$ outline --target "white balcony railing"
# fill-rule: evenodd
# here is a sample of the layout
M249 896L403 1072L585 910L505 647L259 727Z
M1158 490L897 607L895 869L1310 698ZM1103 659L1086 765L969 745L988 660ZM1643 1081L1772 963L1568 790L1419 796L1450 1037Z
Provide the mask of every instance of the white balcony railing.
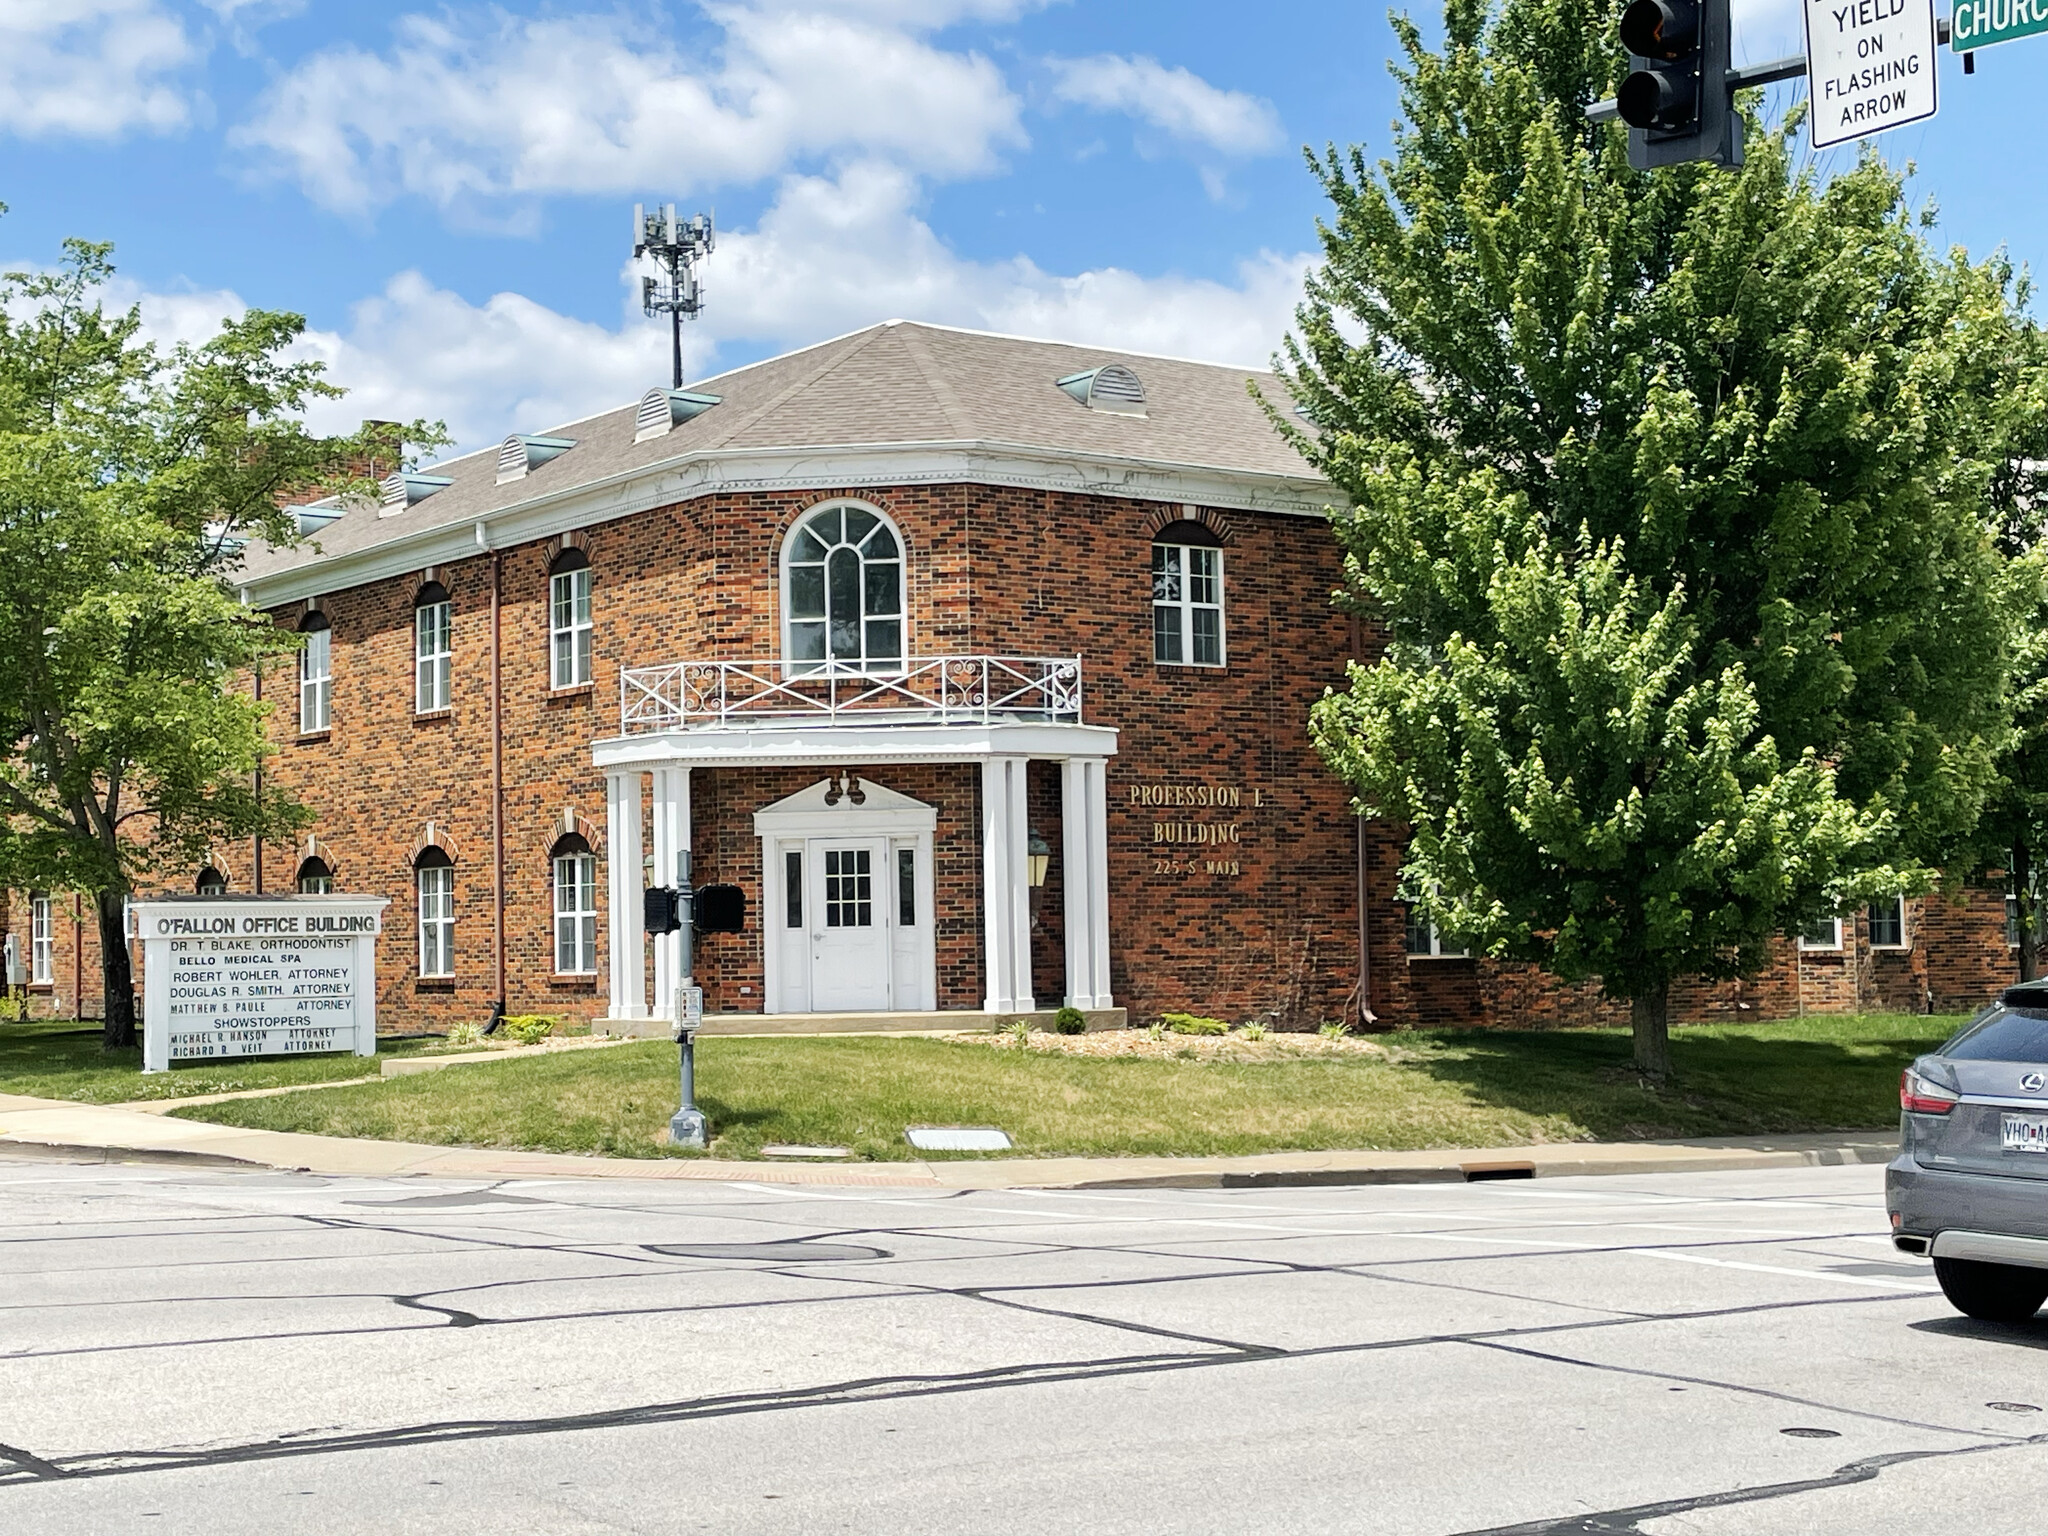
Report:
M1079 724L1082 710L1081 660L1077 657L947 656L906 658L900 669L883 675L836 664L771 660L686 662L621 670L621 718L623 734L750 724L860 725L973 723L1018 720Z

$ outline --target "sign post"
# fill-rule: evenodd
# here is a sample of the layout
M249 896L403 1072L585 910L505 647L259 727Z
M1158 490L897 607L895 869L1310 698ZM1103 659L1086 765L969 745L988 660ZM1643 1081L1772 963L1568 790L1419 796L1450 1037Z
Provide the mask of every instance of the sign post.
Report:
M286 896L240 898L187 897L132 903L133 930L144 946L144 1072L167 1071L174 1062L348 1051L366 1057L375 1055L375 944L387 898L362 896Z
M673 1034L679 1045L680 1106L670 1123L670 1140L675 1146L708 1147L708 1120L694 1102L694 1038L702 1020L703 993L694 980L695 891L692 884L691 855L687 848L678 854L679 958L673 1004Z
M1810 102L1809 119L1813 148L1823 149L1936 116L1938 43L1933 0L1804 0ZM1957 7L1958 18L1974 0L1961 0ZM2003 8L2010 0L1995 0Z

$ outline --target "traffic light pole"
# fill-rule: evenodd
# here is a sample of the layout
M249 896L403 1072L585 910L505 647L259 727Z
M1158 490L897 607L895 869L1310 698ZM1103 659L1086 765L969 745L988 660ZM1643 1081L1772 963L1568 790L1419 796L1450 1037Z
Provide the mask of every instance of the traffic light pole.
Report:
M1806 76L1809 62L1804 54L1786 56L1762 63L1729 68L1723 77L1730 91L1763 86ZM1617 120L1620 115L1619 102L1611 98L1590 104L1584 116L1588 122L1601 123ZM1937 17L1937 41L1945 43L1950 40L1950 19ZM1972 55L1965 55L1966 71L1972 62Z
M679 1046L680 1107L670 1121L670 1140L673 1145L703 1148L708 1146L708 1120L694 1103L694 1039L702 1015L692 1007L697 994L693 976L694 902L690 851L684 850L678 854L677 892L680 918L678 980L674 990L672 1029Z

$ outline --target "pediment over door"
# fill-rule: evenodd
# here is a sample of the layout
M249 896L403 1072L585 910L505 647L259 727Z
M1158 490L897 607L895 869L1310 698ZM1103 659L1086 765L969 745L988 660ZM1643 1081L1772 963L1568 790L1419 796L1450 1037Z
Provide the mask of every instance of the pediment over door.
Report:
M934 832L936 825L935 807L871 781L858 780L862 801L856 805L849 793L841 793L835 804L826 799L839 781L835 777L818 781L754 813L756 835L828 835L833 831Z

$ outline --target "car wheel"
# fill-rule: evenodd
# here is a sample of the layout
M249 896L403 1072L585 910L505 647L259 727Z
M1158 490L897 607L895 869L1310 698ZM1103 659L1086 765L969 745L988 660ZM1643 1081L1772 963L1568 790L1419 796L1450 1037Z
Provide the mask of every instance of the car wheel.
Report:
M1968 1316L1986 1321L2021 1322L2031 1319L2048 1299L2048 1271L1979 1261L1936 1257L1933 1265L1941 1289L1954 1308Z

